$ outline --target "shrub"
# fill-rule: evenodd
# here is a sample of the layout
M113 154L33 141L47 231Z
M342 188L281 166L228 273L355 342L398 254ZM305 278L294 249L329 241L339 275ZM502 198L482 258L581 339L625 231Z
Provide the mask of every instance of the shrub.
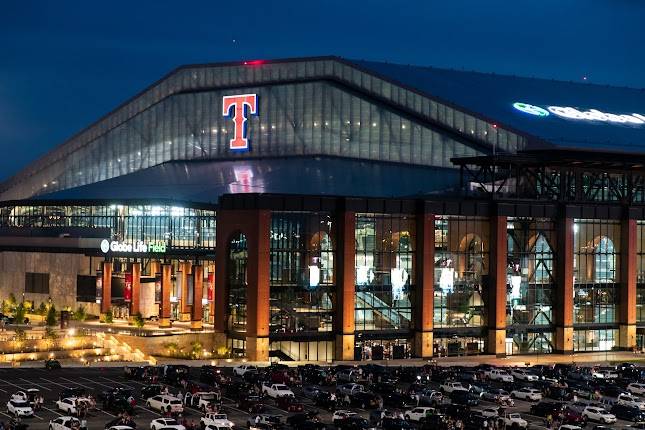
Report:
M19 342L24 342L27 338L27 336L24 328L20 327L17 327L14 331L14 341Z
M10 292L9 297L6 302L7 304L8 310L13 310L16 306L17 302L15 297L13 293L11 293Z
M141 314L142 313L136 313L133 317L133 322L135 326L135 327L140 328L144 327L145 323L145 321Z
M113 323L113 313L111 309L110 307L105 314L104 322L109 324Z
M87 318L87 314L84 306L83 305L79 305L78 309L73 313L73 319L77 320L78 321L85 321Z
M46 325L50 327L55 326L57 323L56 313L56 309L54 305L52 304L48 309L45 321Z
M49 348L52 348L59 337L57 332L56 331L53 327L46 327L45 335L44 337Z

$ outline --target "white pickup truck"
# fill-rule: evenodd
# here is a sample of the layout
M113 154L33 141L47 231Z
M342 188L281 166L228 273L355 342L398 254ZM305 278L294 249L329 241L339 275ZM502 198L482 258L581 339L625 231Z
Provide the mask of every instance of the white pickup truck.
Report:
M294 393L289 389L289 387L283 384L274 384L266 385L262 384L262 393L265 394L274 399L280 397L288 396L295 397Z
M521 428L526 429L529 423L524 419L523 419L519 413L509 413L504 416L504 422L507 428Z
M441 392L449 394L453 392L453 391L457 391L461 390L464 391L468 391L466 387L461 384L461 382L452 381L448 381L440 385L440 388Z
M146 400L146 405L150 408L162 412L183 413L183 405L181 401L175 397L166 395L157 395Z
M200 421L202 428L209 426L218 427L225 427L232 428L234 425L234 423L228 419L226 414L216 413L208 413L202 417Z

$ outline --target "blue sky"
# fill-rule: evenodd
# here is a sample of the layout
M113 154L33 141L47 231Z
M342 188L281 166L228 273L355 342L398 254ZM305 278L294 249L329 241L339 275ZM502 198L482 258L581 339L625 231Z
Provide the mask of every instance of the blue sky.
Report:
M0 147L5 151L0 160L0 181L11 175L179 65L191 63L323 55L336 55L355 58L579 81L586 75L588 82L645 88L645 2L634 0L465 1L256 1L232 2L208 1L176 2L164 1L43 1L4 2L0 18Z

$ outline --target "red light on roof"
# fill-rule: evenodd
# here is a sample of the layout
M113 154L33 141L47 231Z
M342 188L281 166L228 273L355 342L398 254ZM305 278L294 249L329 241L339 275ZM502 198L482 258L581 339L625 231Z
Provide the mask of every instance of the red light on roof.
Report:
M242 64L247 65L261 65L265 63L265 60L252 60L250 61L246 61Z
M493 127L496 128L497 128L497 124L493 124Z

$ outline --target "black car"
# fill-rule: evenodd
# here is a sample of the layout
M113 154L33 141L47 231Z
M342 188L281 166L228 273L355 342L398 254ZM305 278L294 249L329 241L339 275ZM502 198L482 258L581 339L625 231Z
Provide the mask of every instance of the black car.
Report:
M530 414L538 416L545 417L549 415L554 416L561 416L564 405L559 403L551 402L542 402L530 406Z
M59 394L59 400L64 398L79 397L85 397L86 395L85 389L84 389L80 387L66 387L61 390Z
M450 393L449 397L452 403L458 405L475 406L479 404L479 398L471 393L467 391L461 390L456 390Z
M464 429L473 430L477 430L490 427L492 424L491 419L480 415L470 414L465 420L464 425ZM483 423L487 423L486 427Z
M376 395L370 392L358 392L350 396L350 403L355 406L359 407L363 409L374 408L378 407L378 400Z
M573 393L565 387L557 386L550 386L546 388L546 397L556 400L560 400L565 401L571 400L573 397Z
M461 418L470 415L470 407L465 405L449 404L443 404L437 409L442 413L454 419Z
M416 406L416 402L413 402L411 398L407 396L394 392L383 396L383 402L385 407L401 409L406 409L411 407Z
M326 391L319 391L313 399L315 405L324 409L331 410L335 409L337 405L337 400L332 399L332 394Z
M383 430L407 430L413 428L410 423L403 419L397 418L386 417L382 420L380 428Z
M386 382L377 382L375 383L370 385L369 389L375 393L382 394L383 394L387 395L396 391L396 386L393 384Z
M367 420L359 416L351 416L347 418L340 421L336 424L336 427L341 430L368 430L371 426Z
M108 399L103 401L102 405L102 409L117 415L125 413L130 416L135 415L135 410L134 405L130 403L126 397L112 397Z
M61 365L59 361L54 359L48 359L46 360L45 361L45 369L48 370L52 370L61 369Z
M422 421L421 425L420 430L445 430L449 428L450 421L447 415L440 414L432 414L434 415L429 415Z
M260 397L255 395L248 395L237 400L236 404L238 408L242 410L247 411L252 414L262 413L265 411L266 407L262 402Z
M147 399L155 396L161 394L163 390L163 386L162 386L158 384L153 384L155 385L149 385L142 388L141 387L140 395L142 399Z
M620 404L614 404L611 408L610 412L615 415L619 419L634 422L641 422L645 421L645 412L641 411L637 406L631 406Z

